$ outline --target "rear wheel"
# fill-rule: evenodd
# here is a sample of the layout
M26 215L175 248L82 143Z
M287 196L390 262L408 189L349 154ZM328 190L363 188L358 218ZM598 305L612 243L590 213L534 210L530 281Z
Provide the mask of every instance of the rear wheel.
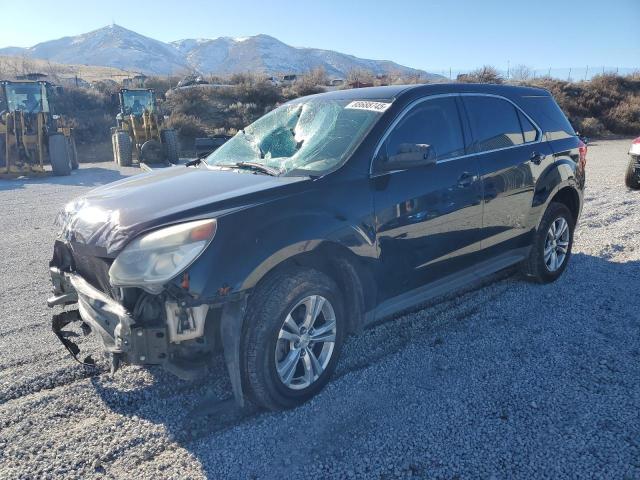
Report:
M120 166L131 166L132 162L132 146L131 139L127 132L121 131L117 131L113 137L114 153L114 161Z
M248 388L248 394L256 404L274 410L297 406L318 393L328 381L334 370L341 350L346 325L340 293L335 282L321 272L309 269L297 269L276 273L254 292L247 312L242 349L243 357L243 382Z
M535 236L529 257L523 264L523 272L533 280L540 283L549 283L555 281L565 270L571 254L575 221L569 209L563 203L551 202L548 207L541 221Z
M179 148L177 132L172 129L166 129L161 132L161 138L164 149L165 156L168 162L174 164L178 163L179 159Z
M640 158L632 156L630 156L630 160L627 169L625 177L625 182L627 186L632 189L640 189Z
M54 134L49 136L48 141L49 158L52 168L53 174L57 176L66 176L70 175L72 170L68 148L68 140L61 134Z

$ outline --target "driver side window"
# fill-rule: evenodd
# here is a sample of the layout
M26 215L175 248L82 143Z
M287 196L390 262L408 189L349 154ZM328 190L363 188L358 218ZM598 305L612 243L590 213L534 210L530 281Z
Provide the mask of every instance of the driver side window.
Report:
M460 118L454 97L444 97L424 101L416 106L402 118L389 135L381 149L382 161L387 162L411 148L428 148L428 156L436 161L464 155L464 141Z

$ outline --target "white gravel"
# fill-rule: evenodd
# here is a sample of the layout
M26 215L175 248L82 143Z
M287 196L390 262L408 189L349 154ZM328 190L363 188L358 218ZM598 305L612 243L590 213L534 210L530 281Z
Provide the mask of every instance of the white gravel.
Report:
M623 182L629 140L599 142L589 147L586 201L570 266L558 283L542 286L529 284L517 276L501 275L493 282L425 309L384 323L347 342L335 379L311 402L293 411L274 413L248 411L240 414L207 409L207 399L229 397L230 389L220 358L205 383L182 382L158 370L126 367L111 377L104 361L97 373L74 363L50 331L50 310L44 305L50 289L46 271L56 231L51 223L58 209L68 200L90 188L121 177L111 164L84 164L71 177L0 182L2 261L0 278L0 478L356 478L640 478L640 192L628 191ZM99 358L97 342L90 336L80 345Z

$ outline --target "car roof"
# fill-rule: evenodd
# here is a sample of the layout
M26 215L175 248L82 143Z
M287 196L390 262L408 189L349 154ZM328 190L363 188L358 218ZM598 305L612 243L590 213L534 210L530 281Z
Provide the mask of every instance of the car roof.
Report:
M490 84L456 83L435 83L432 84L396 85L390 86L370 87L331 91L302 98L323 98L339 100L383 100L392 101L405 96L417 97L442 94L469 93L478 93L496 95L508 97L537 96L547 96L551 94L546 90L541 88L506 85Z

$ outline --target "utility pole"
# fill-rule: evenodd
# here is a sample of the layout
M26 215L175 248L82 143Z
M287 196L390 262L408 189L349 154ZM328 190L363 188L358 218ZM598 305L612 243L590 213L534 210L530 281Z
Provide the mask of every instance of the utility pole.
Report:
M508 60L507 63L507 80L509 80L510 76L510 60Z
M571 74L572 68L569 68L568 80L570 83L571 79Z
M452 80L452 70L450 66L449 71L449 79Z
M587 64L585 75L585 82L587 79L589 69L589 67Z

